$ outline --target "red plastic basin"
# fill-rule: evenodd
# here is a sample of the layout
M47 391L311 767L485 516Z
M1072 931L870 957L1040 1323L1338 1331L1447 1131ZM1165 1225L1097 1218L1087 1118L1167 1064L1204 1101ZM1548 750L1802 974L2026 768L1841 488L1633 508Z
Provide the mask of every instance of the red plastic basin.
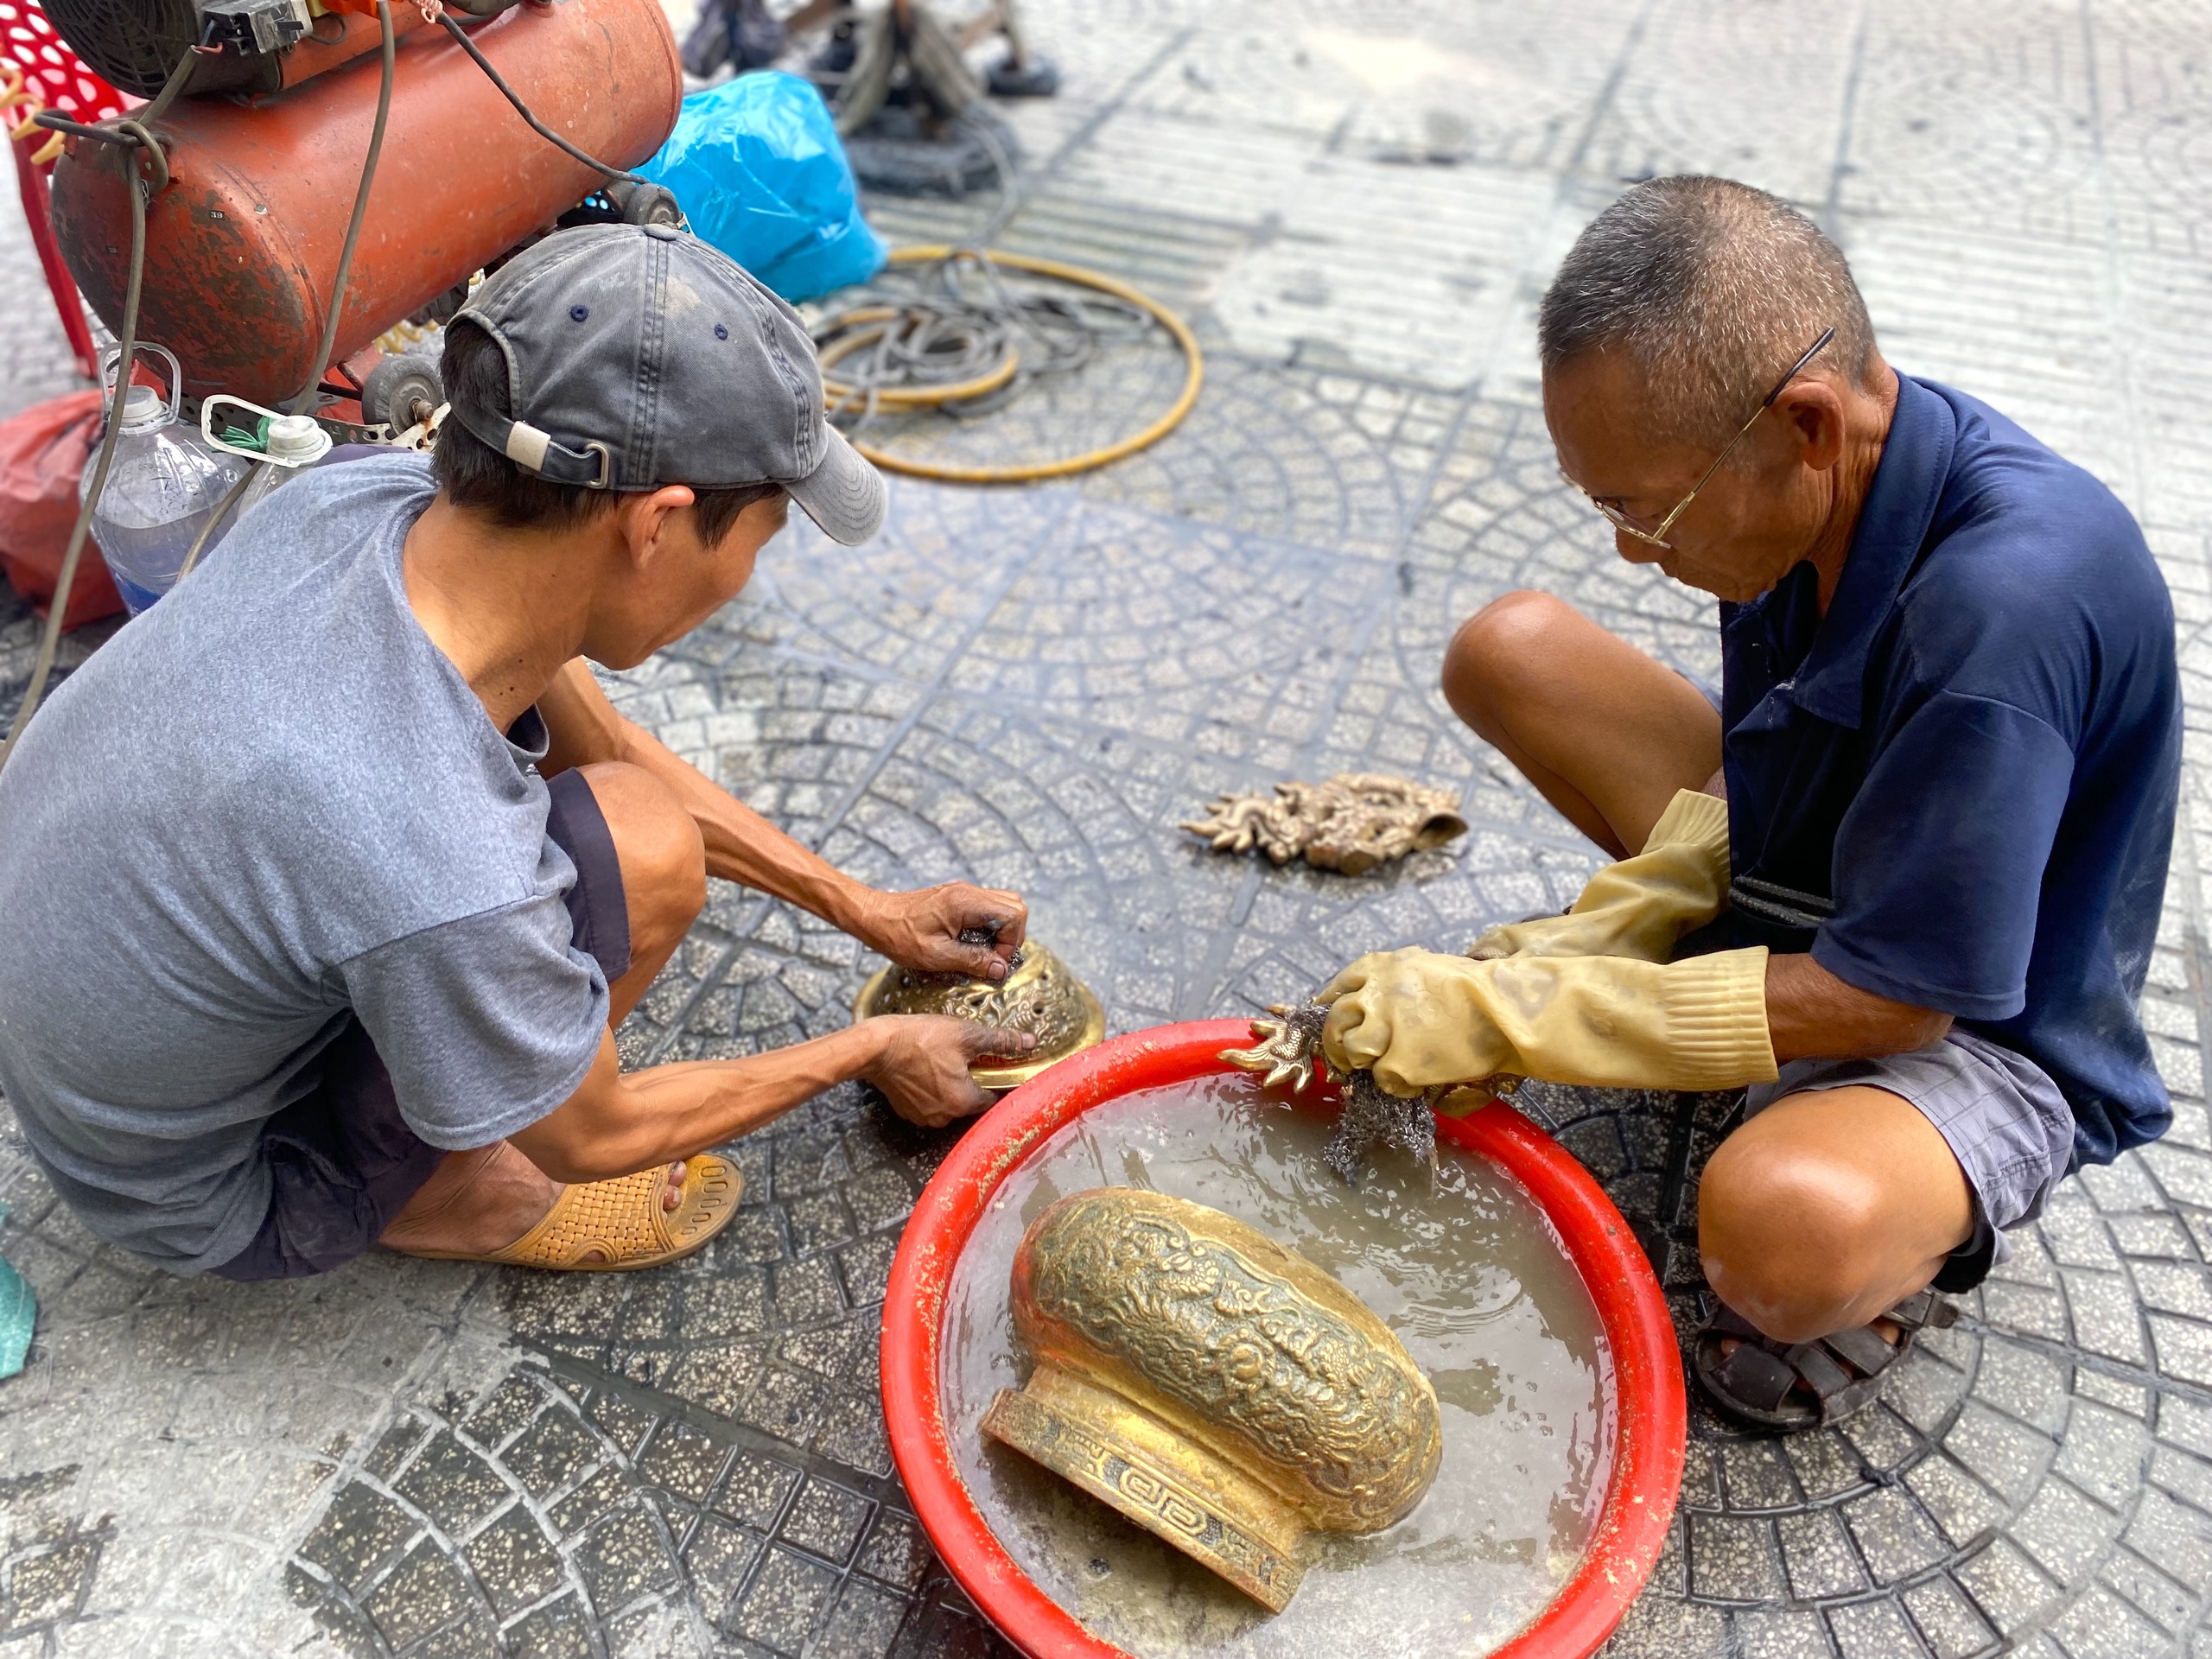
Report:
M978 1220L1005 1176L1078 1113L1128 1093L1229 1071L1218 1052L1251 1041L1247 1021L1218 1020L1162 1027L1112 1039L1059 1064L1009 1094L965 1134L926 1187L904 1232L890 1275L882 1344L882 1393L893 1457L922 1525L954 1578L993 1624L1030 1659L1128 1659L1122 1650L1093 1637L1039 1591L998 1543L957 1474L939 1402L939 1345L950 1276ZM1647 1579L1663 1541L1683 1474L1687 1412L1678 1349L1660 1287L1624 1218L1587 1173L1551 1138L1508 1108L1439 1120L1440 1138L1503 1167L1551 1217L1594 1303L1605 1331L1607 1370L1602 1381L1614 1446L1611 1481L1593 1538L1575 1573L1545 1611L1495 1653L1494 1659L1586 1659L1610 1636Z

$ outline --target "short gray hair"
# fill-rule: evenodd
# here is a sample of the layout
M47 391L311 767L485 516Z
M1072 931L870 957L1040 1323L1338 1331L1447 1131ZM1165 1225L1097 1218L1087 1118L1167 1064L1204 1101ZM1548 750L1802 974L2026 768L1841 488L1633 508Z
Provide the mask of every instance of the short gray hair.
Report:
M1542 367L1548 372L1594 349L1623 349L1643 371L1651 398L1637 422L1656 438L1718 445L1726 442L1796 356L1831 326L1837 336L1822 358L1856 385L1861 384L1875 341L1864 302L1840 250L1803 214L1773 195L1734 181L1706 176L1674 176L1642 182L1622 195L1582 232L1541 301L1538 328Z

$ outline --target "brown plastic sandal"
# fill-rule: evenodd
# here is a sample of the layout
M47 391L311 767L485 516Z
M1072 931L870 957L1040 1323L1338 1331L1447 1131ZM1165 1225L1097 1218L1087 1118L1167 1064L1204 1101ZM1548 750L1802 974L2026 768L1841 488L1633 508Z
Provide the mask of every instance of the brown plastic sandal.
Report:
M1834 1332L1808 1343L1788 1344L1774 1341L1717 1300L1694 1341L1692 1368L1708 1400L1724 1414L1747 1426L1793 1432L1835 1423L1872 1403L1887 1376L1922 1330L1948 1327L1958 1319L1957 1309L1932 1290L1923 1290L1880 1316L1898 1329L1894 1344L1868 1325Z
M697 1154L688 1160L680 1202L672 1212L660 1206L668 1166L663 1163L626 1177L567 1186L544 1217L514 1243L496 1252L480 1254L428 1251L410 1252L424 1257L527 1267L556 1271L631 1271L663 1265L697 1250L734 1218L744 1188L742 1174L733 1163L712 1154ZM595 1250L605 1259L592 1261L581 1259Z

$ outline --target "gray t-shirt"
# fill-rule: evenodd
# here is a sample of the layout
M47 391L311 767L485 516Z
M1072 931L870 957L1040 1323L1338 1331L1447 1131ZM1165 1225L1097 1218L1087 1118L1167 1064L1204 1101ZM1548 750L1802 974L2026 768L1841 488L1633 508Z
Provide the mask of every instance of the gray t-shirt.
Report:
M391 1071L401 1113L422 1140L445 1149L482 1147L537 1120L575 1092L594 1059L608 1014L607 987L594 960L574 948L564 899L575 870L546 832L543 726L533 710L504 739L464 679L416 621L402 585L402 540L433 496L425 461L398 454L323 467L253 508L194 576L127 626L54 693L0 778L0 1084L41 1163L92 1231L184 1274L218 1266L245 1248L267 1212L271 1182L258 1140L266 1120L310 1090L318 1052L356 1015Z

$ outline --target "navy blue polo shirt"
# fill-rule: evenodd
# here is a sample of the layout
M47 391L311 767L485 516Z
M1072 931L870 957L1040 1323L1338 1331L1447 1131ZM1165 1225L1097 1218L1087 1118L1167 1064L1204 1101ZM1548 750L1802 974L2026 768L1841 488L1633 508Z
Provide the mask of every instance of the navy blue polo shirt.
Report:
M1720 605L1734 941L1804 952L1850 985L1955 1017L1956 1024L2029 1057L2056 1081L2073 1108L2079 1158L2099 1163L2164 1132L2171 1112L2135 1011L2156 935L2176 816L2182 728L2173 613L2165 584L2133 518L2105 486L1984 404L1947 387L1900 375L1897 413L1828 612L1821 614L1810 563L1750 604Z

